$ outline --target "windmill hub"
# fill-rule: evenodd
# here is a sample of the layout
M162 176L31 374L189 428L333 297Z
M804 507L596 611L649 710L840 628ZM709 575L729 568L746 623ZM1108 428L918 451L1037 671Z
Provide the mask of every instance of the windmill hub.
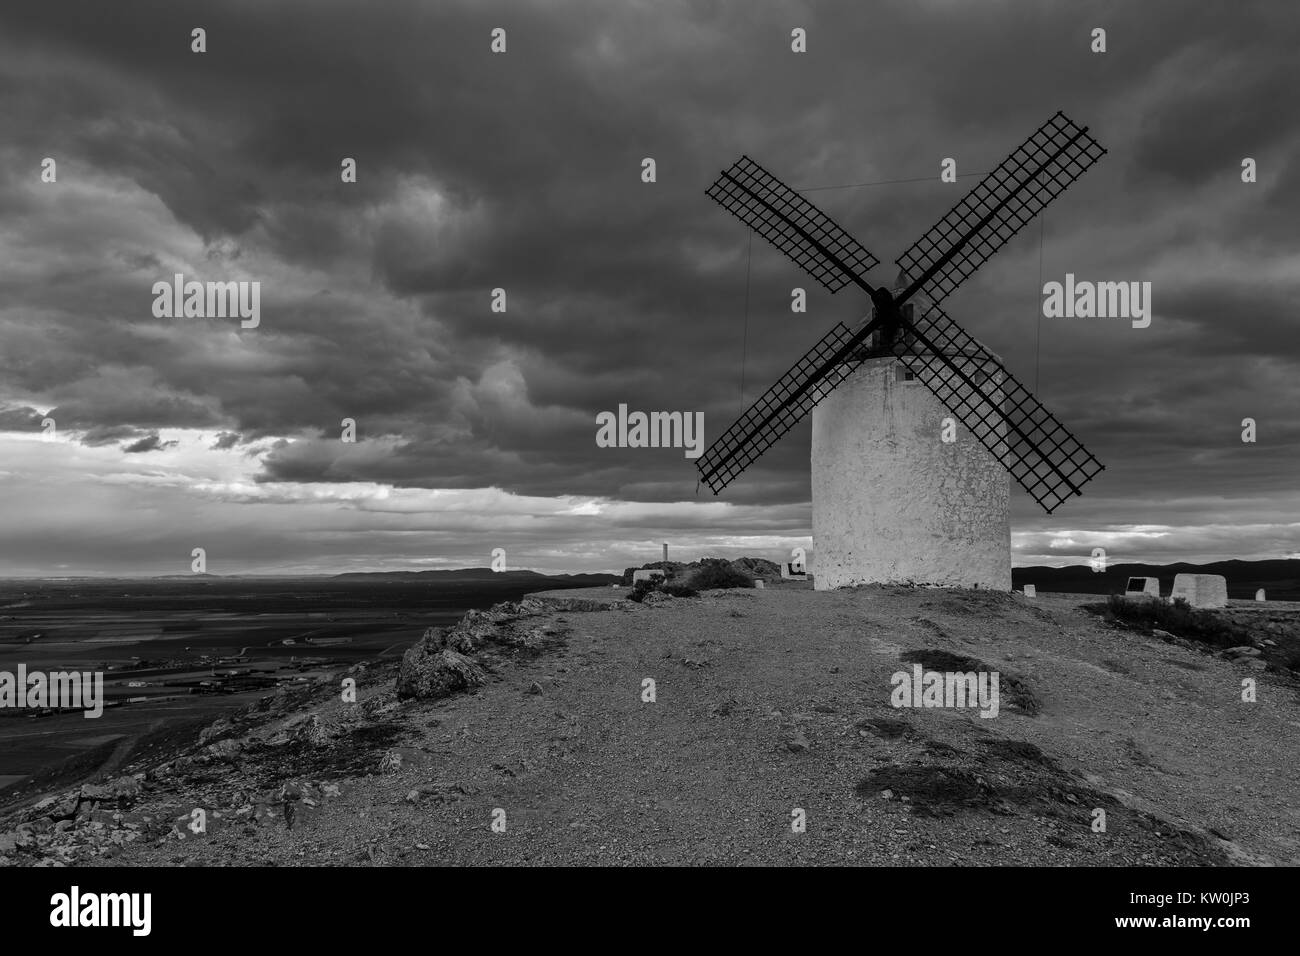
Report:
M900 309L892 294L883 288L874 288L870 295L874 308L872 319L878 320L880 332L877 340L871 343L869 348L886 349L894 342L900 330Z

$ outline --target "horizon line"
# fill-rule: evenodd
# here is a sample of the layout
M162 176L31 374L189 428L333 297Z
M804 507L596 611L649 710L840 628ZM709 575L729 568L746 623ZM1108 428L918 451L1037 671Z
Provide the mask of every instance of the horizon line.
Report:
M152 574L148 573L120 574L109 573L53 574L0 574L0 581L138 580L143 581L166 579L179 580L198 578L230 580L255 578L281 579L333 578L345 575L373 575L447 573L466 571L483 571L493 575L526 572L545 577L575 576L621 576L622 571L540 571L530 568L508 568L503 571L493 571L488 565L452 568L399 569L377 570L351 570L320 572L260 572L221 574L206 572ZM1251 564L1273 561L1300 561L1300 556L1252 559L1224 558L1198 562L1179 560L1160 563L1139 560L1107 562L1107 570L1123 566L1142 565L1157 567L1167 567L1180 564L1196 567L1233 562ZM1042 569L1047 570L1064 570L1070 568L1092 568L1089 562L1058 565L1028 564L1012 565L1012 570ZM662 563L651 561L644 564Z

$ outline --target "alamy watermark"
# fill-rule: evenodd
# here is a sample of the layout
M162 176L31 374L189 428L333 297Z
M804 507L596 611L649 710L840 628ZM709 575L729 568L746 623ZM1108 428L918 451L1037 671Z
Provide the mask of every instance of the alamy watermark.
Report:
M150 936L152 894L148 892L114 893L81 892L79 886L73 885L67 893L57 893L51 896L50 925L57 928L100 927L129 927L135 937Z
M83 709L85 718L98 718L103 714L104 700L103 688L104 678L103 672L28 671L26 665L19 664L16 672L0 670L0 708Z
M212 318L241 317L241 328L256 328L260 323L260 281L186 282L183 273L175 273L172 283L162 279L152 285L154 297L153 315L158 318Z
M1076 281L1073 273L1067 273L1064 283L1052 281L1043 285L1043 316L1049 318L1131 318L1133 328L1147 328L1151 322L1151 281L1094 282L1086 280Z
M703 450L703 412L628 412L627 404L619 404L617 413L604 410L596 415L597 426L596 445L601 448L620 447L685 448L685 458L699 458Z
M995 671L949 672L923 671L921 664L914 664L911 675L903 671L895 672L889 681L894 687L890 700L892 707L942 707L953 708L980 707L980 718L995 718L999 713L999 673Z

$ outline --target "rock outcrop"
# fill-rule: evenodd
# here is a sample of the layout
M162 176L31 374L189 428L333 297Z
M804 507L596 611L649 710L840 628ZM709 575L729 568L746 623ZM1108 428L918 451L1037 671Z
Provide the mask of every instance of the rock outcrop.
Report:
M404 654L396 685L398 699L437 699L480 686L487 682L487 674L483 669L463 654L445 648L439 649L433 648L427 638L423 638Z
M752 577L769 581L776 581L781 579L781 569L779 564L763 558L743 557L728 562L723 559L708 558L688 563L669 561L650 562L637 568L627 568L623 573L622 585L631 587L633 571L655 569L664 571L668 579L682 581L690 578L691 574L708 564L722 564Z
M429 628L418 642L404 654L395 689L400 699L437 699L481 686L487 682L487 670L471 656L489 649L502 653L539 652L551 642L558 641L565 630L547 622L540 624L535 619L555 611L594 611L610 609L608 604L593 600L547 597L500 603L486 610L470 610L450 629Z

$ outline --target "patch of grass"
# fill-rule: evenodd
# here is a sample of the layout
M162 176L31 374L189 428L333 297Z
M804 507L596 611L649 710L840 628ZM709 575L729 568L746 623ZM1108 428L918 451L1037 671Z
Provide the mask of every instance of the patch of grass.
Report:
M978 742L985 749L1003 759L1044 766L1054 769L1058 769L1054 760L1045 754L1034 744L1023 741L1018 741L1002 738L995 738Z
M1005 592L981 589L954 589L944 593L939 601L935 606L948 614L968 616L1016 606L1015 600L1009 592Z
M1110 826L1131 836L1142 852L1162 861L1162 865L1226 865L1225 851L1199 833L1184 830L1167 820L1123 806L1113 795L1087 785L1031 743L1000 738L979 741L982 753L965 755L953 750L951 760L966 758L976 762L968 766L929 763L885 764L870 771L854 788L859 799L900 804L919 817L950 817L960 814L989 814L1048 824L1055 832L1043 836L1050 845L1069 847L1076 833L1087 846L1088 808L1105 808ZM926 749L934 754L937 742L929 743Z
M930 740L925 743L924 748L927 753L938 758L949 759L954 759L961 756L963 752L958 748L944 742L935 740Z
M905 663L918 663L927 671L963 673L970 672L998 672L1000 698L1027 715L1035 715L1041 711L1041 702L1022 678L973 658L938 649L923 649L903 653L899 659Z
M968 770L924 765L912 766L887 765L871 771L854 789L861 799L877 798L881 791L890 790L899 798L906 796L915 814L923 816L952 816L956 811L988 807L993 803L994 790L983 780Z
M1158 770L1162 769L1153 759L1132 737L1127 737L1124 742L1125 749L1128 755L1134 762L1140 766Z
M898 739L911 732L911 725L904 721L890 718L869 718L858 722L855 726L859 729L870 731L885 739Z
M1170 602L1150 600L1129 600L1119 595L1109 595L1104 611L1107 620L1150 630L1162 629L1179 637L1218 648L1253 644L1253 639L1249 630L1222 618L1212 611L1193 608L1181 597Z
M987 671L992 669L977 659L938 649L926 649L908 651L900 655L900 660L905 663L918 663L927 671L931 670L944 672Z
M1300 672L1300 643L1293 643L1284 647L1272 648L1271 661L1275 666L1288 669L1292 671Z
M379 761L386 749L412 735L412 729L401 723L383 722L356 727L330 744L318 745L296 740L280 746L256 744L244 751L249 759L243 769L264 788L288 777L316 777L326 779L377 773Z

